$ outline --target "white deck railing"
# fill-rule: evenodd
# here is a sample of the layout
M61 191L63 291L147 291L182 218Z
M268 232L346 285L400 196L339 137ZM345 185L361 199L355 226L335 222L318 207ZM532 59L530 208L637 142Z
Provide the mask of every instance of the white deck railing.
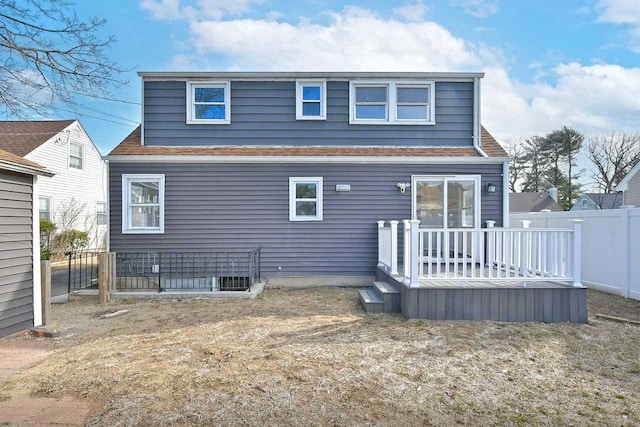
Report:
M576 286L581 286L580 269L581 221L575 221L572 229L542 229L528 228L528 221L523 221L522 228L494 228L494 221L487 221L487 228L473 229L469 228L449 229L420 228L418 220L404 220L402 234L402 275L406 283L417 287L420 280L475 281L519 281L525 283L531 281L558 281L569 282ZM378 221L379 248L378 265L393 274L398 274L398 221L390 221L387 228L384 221Z

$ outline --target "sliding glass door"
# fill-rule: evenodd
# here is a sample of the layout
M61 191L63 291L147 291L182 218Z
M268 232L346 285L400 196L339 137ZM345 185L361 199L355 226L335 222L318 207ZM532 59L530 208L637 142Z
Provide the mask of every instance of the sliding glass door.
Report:
M413 212L411 218L421 220L420 228L472 228L480 226L480 176L414 176L412 180Z

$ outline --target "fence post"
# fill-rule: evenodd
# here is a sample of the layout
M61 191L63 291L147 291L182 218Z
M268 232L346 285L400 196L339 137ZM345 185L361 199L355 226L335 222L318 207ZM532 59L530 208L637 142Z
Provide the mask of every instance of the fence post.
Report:
M378 261L377 266L379 267L383 267L384 265L382 262L383 255L382 251L382 247L383 245L381 244L382 238L382 231L384 227L385 221L377 221L378 227Z
M391 231L391 246L390 244L391 252L391 268L390 275L398 275L398 234L397 230L399 221L395 220L390 221Z
M403 220L403 279L403 283L407 284L409 283L410 267L410 224L409 220Z
M410 287L419 287L419 264L420 260L419 251L419 228L420 220L410 220Z
M549 209L544 209L540 212L543 213L544 224L544 228L548 228L549 226L549 221L548 216L551 212L551 210Z
M44 261L41 261L41 295L42 305L41 303L42 311L42 326L49 326L51 323L51 263L48 259Z
M573 286L578 287L582 286L581 281L581 242L582 226L583 220L579 219L573 219L573 238Z
M104 304L108 303L109 299L109 290L111 279L110 281L111 274L110 257L110 253L98 253L98 267L99 271L98 284L99 303Z
M485 259L485 266L488 266L489 268L487 272L489 277L493 276L492 275L493 264L495 257L495 239L496 237L495 232L491 232L487 231L487 243ZM496 220L486 220L486 228L491 229L495 228Z
M108 253L109 257L109 269L110 275L109 286L109 290L108 288L109 293L117 291L116 290L116 253L114 252L110 252Z

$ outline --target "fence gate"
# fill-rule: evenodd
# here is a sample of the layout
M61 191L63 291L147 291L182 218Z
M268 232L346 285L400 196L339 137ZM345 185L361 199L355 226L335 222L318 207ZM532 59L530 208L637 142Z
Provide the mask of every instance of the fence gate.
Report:
M67 275L66 273L68 294L80 290L98 290L98 256L101 252L72 252L68 254Z

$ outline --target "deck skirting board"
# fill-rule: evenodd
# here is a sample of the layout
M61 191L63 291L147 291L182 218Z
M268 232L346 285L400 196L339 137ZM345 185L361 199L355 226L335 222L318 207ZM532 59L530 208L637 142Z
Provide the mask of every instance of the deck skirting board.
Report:
M402 314L409 319L452 320L487 320L511 322L527 322L531 321L552 323L559 322L587 323L587 289L570 287L539 287L531 288L495 287L491 288L489 283L486 288L448 288L444 287L428 288L410 288L382 270L377 269L376 274L377 279L396 284L400 292Z

